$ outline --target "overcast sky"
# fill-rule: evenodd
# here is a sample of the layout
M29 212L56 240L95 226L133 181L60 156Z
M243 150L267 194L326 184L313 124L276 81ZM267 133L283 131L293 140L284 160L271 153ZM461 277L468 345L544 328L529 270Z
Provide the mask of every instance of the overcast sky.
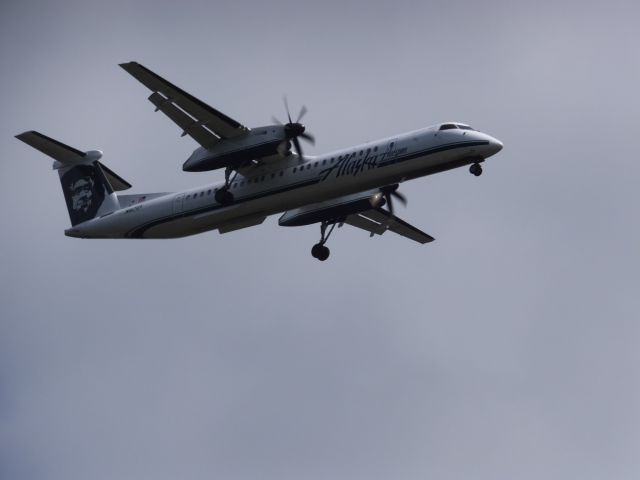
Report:
M0 121L0 219L0 477L4 479L405 479L637 479L640 475L640 388L638 153L640 63L637 2L424 2L253 2L79 1L54 2L7 1L0 8L1 112ZM273 217L262 225L222 236L215 232L171 241L79 240L63 236L69 218L51 160L12 137L33 128L82 150L102 149L104 163L134 185L132 192L172 191L222 179L220 172L184 173L179 167L197 145L146 100L150 92L116 65L129 60L137 61L248 126L268 125L272 115L284 118L282 95L287 94L294 113L303 103L310 109L304 121L318 142L308 153L319 153L449 120L465 122L504 141L504 150L488 161L479 179L461 169L402 184L410 204L398 214L437 239L424 246L390 235L374 238L347 226L332 234L330 260L321 264L308 253L319 237L319 227L281 228Z

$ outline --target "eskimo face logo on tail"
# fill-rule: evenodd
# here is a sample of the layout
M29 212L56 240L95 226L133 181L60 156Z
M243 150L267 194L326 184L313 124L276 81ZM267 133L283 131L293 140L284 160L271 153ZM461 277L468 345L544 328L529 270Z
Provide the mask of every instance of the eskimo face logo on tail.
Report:
M79 165L66 172L61 178L64 193L72 223L74 225L85 221L95 217L105 198L105 189L100 176L96 167L88 165Z
M72 207L74 211L78 211L87 212L92 204L94 181L89 175L72 182L69 187L72 200Z

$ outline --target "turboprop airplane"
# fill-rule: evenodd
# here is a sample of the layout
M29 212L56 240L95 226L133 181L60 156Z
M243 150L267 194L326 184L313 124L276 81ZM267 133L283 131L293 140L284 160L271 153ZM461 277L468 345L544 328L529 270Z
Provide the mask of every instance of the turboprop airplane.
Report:
M321 237L311 250L313 257L323 261L329 257L329 249L325 244L336 226L349 225L365 230L372 236L392 232L423 244L435 239L394 215L394 199L406 205L406 198L397 190L401 182L468 165L472 174L478 177L482 172L481 162L503 149L500 141L463 123L448 122L317 156L304 156L299 139L313 143L314 139L300 122L307 109L303 107L293 122L285 100L288 123L279 123L250 129L194 97L136 62L119 65L153 92L148 99L182 129L182 135L190 135L199 145L183 165L183 171L196 172L224 169L226 181L172 193L119 194L132 186L100 162L102 151L80 151L35 131L20 133L17 138L54 159L53 169L58 171L72 226L65 231L66 236L84 238L177 238L217 229L221 234L261 224L270 215L283 213L279 220L280 226L298 226L320 223Z

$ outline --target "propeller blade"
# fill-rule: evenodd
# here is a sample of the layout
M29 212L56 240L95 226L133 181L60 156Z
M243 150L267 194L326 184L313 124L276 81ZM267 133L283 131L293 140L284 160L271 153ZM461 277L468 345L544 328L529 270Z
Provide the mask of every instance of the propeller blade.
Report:
M279 125L283 125L283 123L278 119L274 116L272 116L272 121L277 124Z
M289 123L292 123L292 121L289 108L288 101L286 96L284 96L284 100L285 108L287 115Z
M389 193L385 193L385 199L387 202L388 206L388 210L391 215L393 215L394 211L392 199L392 197Z
M299 123L304 115L307 113L307 109L306 106L303 105L297 118L296 123Z
M404 206L406 206L408 202L406 196L401 193L397 191L392 191L391 194L393 196L399 200L403 205Z
M304 161L302 149L299 141L297 137L293 137L292 139L296 152L302 161L303 159Z
M313 145L315 145L315 140L314 136L310 134L305 132L299 136L303 138Z

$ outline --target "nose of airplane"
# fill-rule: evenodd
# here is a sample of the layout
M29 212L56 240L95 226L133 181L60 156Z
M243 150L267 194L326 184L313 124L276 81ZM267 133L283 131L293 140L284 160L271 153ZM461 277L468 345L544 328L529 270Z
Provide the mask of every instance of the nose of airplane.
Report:
M489 142L489 146L491 153L489 154L493 155L501 151L503 147L503 143L497 139L492 137L490 137Z

